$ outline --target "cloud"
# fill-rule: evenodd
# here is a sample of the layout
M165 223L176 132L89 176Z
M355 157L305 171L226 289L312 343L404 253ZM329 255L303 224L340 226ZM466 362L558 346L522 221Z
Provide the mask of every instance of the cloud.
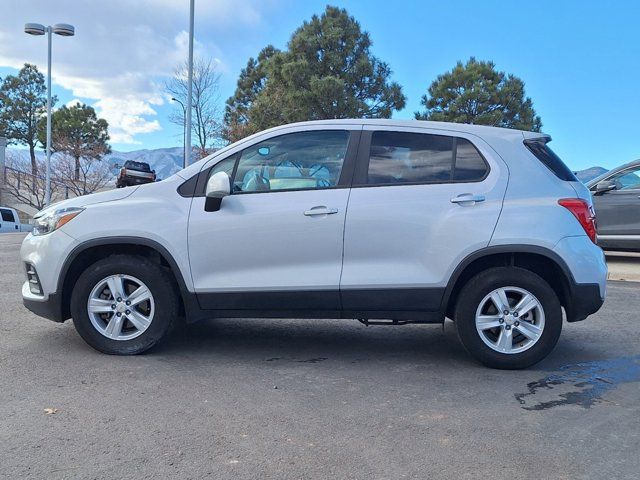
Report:
M21 3L20 7L3 10L3 24L11 26L0 33L0 66L19 68L26 62L35 63L42 71L46 71L46 38L28 36L22 32L24 22L71 23L76 27L76 36L69 38L54 36L52 77L55 84L71 91L73 96L85 99L109 122L112 141L118 143L140 143L136 136L162 129L155 108L166 102L162 86L175 67L186 59L188 44L188 0L111 0L107 2L80 2L76 0L34 0ZM196 40L194 45L195 55L215 58L220 64L220 71L224 71L224 53L210 37L203 26L216 24L217 40L236 35L238 25L251 26L261 22L260 8L265 6L258 0L242 2L236 0L196 1Z

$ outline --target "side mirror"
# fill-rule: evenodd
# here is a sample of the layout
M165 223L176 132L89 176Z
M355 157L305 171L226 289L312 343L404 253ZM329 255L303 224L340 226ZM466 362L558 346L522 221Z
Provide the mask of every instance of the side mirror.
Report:
M597 195L602 194L609 191L614 190L617 188L615 183L609 180L604 180L599 182L598 182L595 187L595 194Z
M218 172L210 177L207 183L205 193L206 197L205 206L205 211L211 212L220 210L222 199L231 194L231 184L229 175L225 172Z

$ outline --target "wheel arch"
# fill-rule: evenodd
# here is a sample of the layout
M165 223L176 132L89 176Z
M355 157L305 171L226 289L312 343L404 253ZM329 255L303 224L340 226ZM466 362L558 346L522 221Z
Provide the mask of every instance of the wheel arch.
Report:
M188 309L192 301L183 274L174 258L164 246L151 239L139 237L114 237L90 240L82 243L75 247L65 260L60 273L57 290L61 298L61 311L63 320L70 318L70 306L71 296L77 277L90 265L101 259L114 254L123 254L138 255L150 258L167 268L171 273L179 294L181 313Z
M572 291L575 280L568 266L560 256L548 248L532 245L502 245L483 248L465 257L454 271L447 285L443 298L442 309L447 317L453 318L453 313L459 292L466 282L478 273L489 268L499 266L515 266L529 270L543 278L553 289L556 293L569 318L571 314L572 303L571 299Z

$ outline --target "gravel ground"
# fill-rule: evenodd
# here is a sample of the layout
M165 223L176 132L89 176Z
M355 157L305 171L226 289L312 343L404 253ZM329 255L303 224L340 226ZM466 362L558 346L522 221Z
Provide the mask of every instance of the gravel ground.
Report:
M640 468L640 336L639 332L640 283L610 282L608 299L601 311L582 323L566 324L557 348L545 361L530 370L513 372L489 370L472 361L461 347L451 323L440 326L365 327L349 320L292 320L218 319L178 328L158 349L139 357L112 357L95 352L80 339L70 322L59 325L37 317L22 307L19 289L24 277L17 258L22 235L2 235L0 243L0 478L86 478L345 479L588 478L637 479Z

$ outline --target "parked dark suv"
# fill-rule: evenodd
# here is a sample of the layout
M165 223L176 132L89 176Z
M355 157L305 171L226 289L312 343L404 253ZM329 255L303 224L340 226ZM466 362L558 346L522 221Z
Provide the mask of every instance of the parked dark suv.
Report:
M589 182L588 186L593 196L594 206L598 216L598 223L597 227L599 244L603 249L616 250L640 251L640 159L621 166L606 173Z
M128 186L154 182L156 178L155 170L151 170L149 164L145 162L133 161L126 161L121 169L116 182L116 187L120 188Z

